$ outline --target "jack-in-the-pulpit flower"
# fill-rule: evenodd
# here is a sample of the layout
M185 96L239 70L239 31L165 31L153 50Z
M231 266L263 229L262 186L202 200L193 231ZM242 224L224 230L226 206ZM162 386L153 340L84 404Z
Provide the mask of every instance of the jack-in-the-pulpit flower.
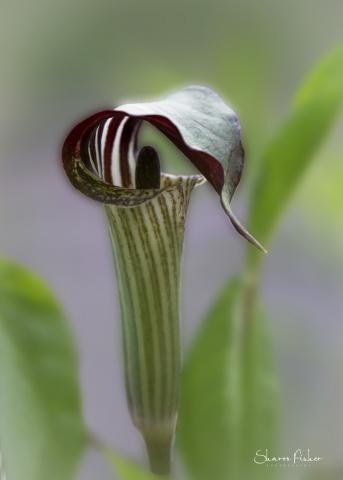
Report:
M152 470L158 473L169 473L173 438L176 426L181 360L179 321L180 271L185 219L192 189L207 179L220 196L222 206L238 232L262 250L261 246L242 226L232 212L230 202L241 176L244 157L238 118L216 93L205 87L191 86L155 102L125 105L117 108L98 112L79 123L69 134L63 146L63 162L66 173L74 186L83 193L105 205L116 265L122 320L126 390L130 412L134 423L142 434L147 447ZM150 123L171 140L174 144L193 164L201 175L177 176L161 173L159 157L153 146L138 147L138 134L143 121Z

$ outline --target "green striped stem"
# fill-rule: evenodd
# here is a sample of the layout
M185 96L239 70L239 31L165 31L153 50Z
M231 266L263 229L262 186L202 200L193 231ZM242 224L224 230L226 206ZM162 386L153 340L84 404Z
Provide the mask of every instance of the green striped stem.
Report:
M142 434L147 447L151 468L156 473L169 473L171 452L176 423L179 392L179 382L181 363L181 355L179 323L180 273L185 219L191 192L196 185L202 182L202 177L196 176L181 177L163 176L161 186L161 193L154 198L140 205L131 207L122 207L107 205L106 209L116 265L122 319L126 389L129 408L134 424Z

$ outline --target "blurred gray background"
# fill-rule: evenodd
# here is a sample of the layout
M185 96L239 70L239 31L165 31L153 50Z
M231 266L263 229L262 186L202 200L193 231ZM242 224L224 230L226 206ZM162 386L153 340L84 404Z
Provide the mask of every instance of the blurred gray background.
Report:
M0 117L0 252L30 266L48 280L65 307L75 334L81 358L81 380L86 418L94 433L122 452L137 459L143 458L142 445L129 419L123 390L118 303L109 242L102 208L73 190L63 175L59 155L65 132L82 116L101 108L114 106L123 100L154 96L187 83L210 84L232 104L240 116L247 153L245 176L234 203L241 217L245 218L250 185L256 171L261 150L288 110L296 86L320 57L342 40L343 1L339 0L222 0L212 1L198 0L165 2L160 0L38 1L1 0L0 35L1 74L0 79L1 112ZM284 438L282 455L297 448L310 449L328 465L340 463L343 443L343 380L341 370L343 358L343 295L343 214L343 143L341 122L326 142L288 209L265 263L263 289L264 306L272 328L282 395ZM183 284L183 327L185 351L202 317L224 281L242 267L245 244L233 231L214 193L206 186L193 194L186 233ZM85 458L79 472L79 480L112 479L102 458L91 452ZM163 146L163 162L166 170L175 168L172 148ZM293 469L291 479L303 478L304 472Z

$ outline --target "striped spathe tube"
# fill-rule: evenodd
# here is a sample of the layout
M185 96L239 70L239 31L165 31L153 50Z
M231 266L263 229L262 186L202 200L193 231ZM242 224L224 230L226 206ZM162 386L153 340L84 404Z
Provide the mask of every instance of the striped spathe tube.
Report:
M135 207L123 208L107 205L106 210L116 266L122 318L126 390L130 412L135 425L143 435L149 454L152 470L163 474L169 470L171 450L176 423L181 363L179 324L180 273L185 220L190 196L194 187L204 180L199 176L163 176L161 183L163 191L160 195Z

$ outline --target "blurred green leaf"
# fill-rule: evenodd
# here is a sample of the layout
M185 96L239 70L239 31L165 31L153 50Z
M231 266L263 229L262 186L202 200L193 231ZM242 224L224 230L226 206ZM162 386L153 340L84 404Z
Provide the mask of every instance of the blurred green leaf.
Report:
M255 454L260 449L263 453L266 449L274 453L278 443L278 416L279 410L278 387L274 366L271 338L268 331L268 325L263 315L255 314L251 318L247 318L243 326L241 360L241 396L242 414L240 430L241 442L241 471L249 477L256 479L276 478L275 471L271 472L261 465L256 465L253 461Z
M40 279L20 266L3 259L0 263L0 441L3 463L8 480L67 480L72 478L85 443L85 433L81 416L80 394L77 379L77 364L74 348L66 321L55 299Z
M333 123L343 103L343 47L340 47L324 59L314 70L301 88L296 98L293 110L285 122L275 136L266 150L261 163L259 174L252 197L250 219L250 228L260 241L266 241L298 182ZM257 258L256 254L250 249L251 259Z
M118 473L121 480L157 480L162 477L160 477L145 470L144 470L139 466L121 456L114 452L109 450L110 449L105 449L105 455L109 462L113 467L116 473Z
M239 282L236 280L229 283L224 289L210 312L193 344L191 351L184 365L181 390L181 401L177 437L183 458L191 473L199 480L213 478L217 480L227 479L229 473L235 472L235 462L237 458L237 441L236 437L239 412L237 365L237 335L234 314L239 292Z
M193 345L191 352L185 363L182 383L181 404L178 434L178 442L185 462L195 480L207 480L212 477L218 480L245 478L246 468L254 466L253 461L257 449L269 448L274 441L274 432L276 412L274 371L270 351L270 340L264 327L262 318L253 319L246 331L243 318L241 282L236 280L226 286L213 307ZM259 472L265 479L266 469L255 466L254 473L256 479Z

